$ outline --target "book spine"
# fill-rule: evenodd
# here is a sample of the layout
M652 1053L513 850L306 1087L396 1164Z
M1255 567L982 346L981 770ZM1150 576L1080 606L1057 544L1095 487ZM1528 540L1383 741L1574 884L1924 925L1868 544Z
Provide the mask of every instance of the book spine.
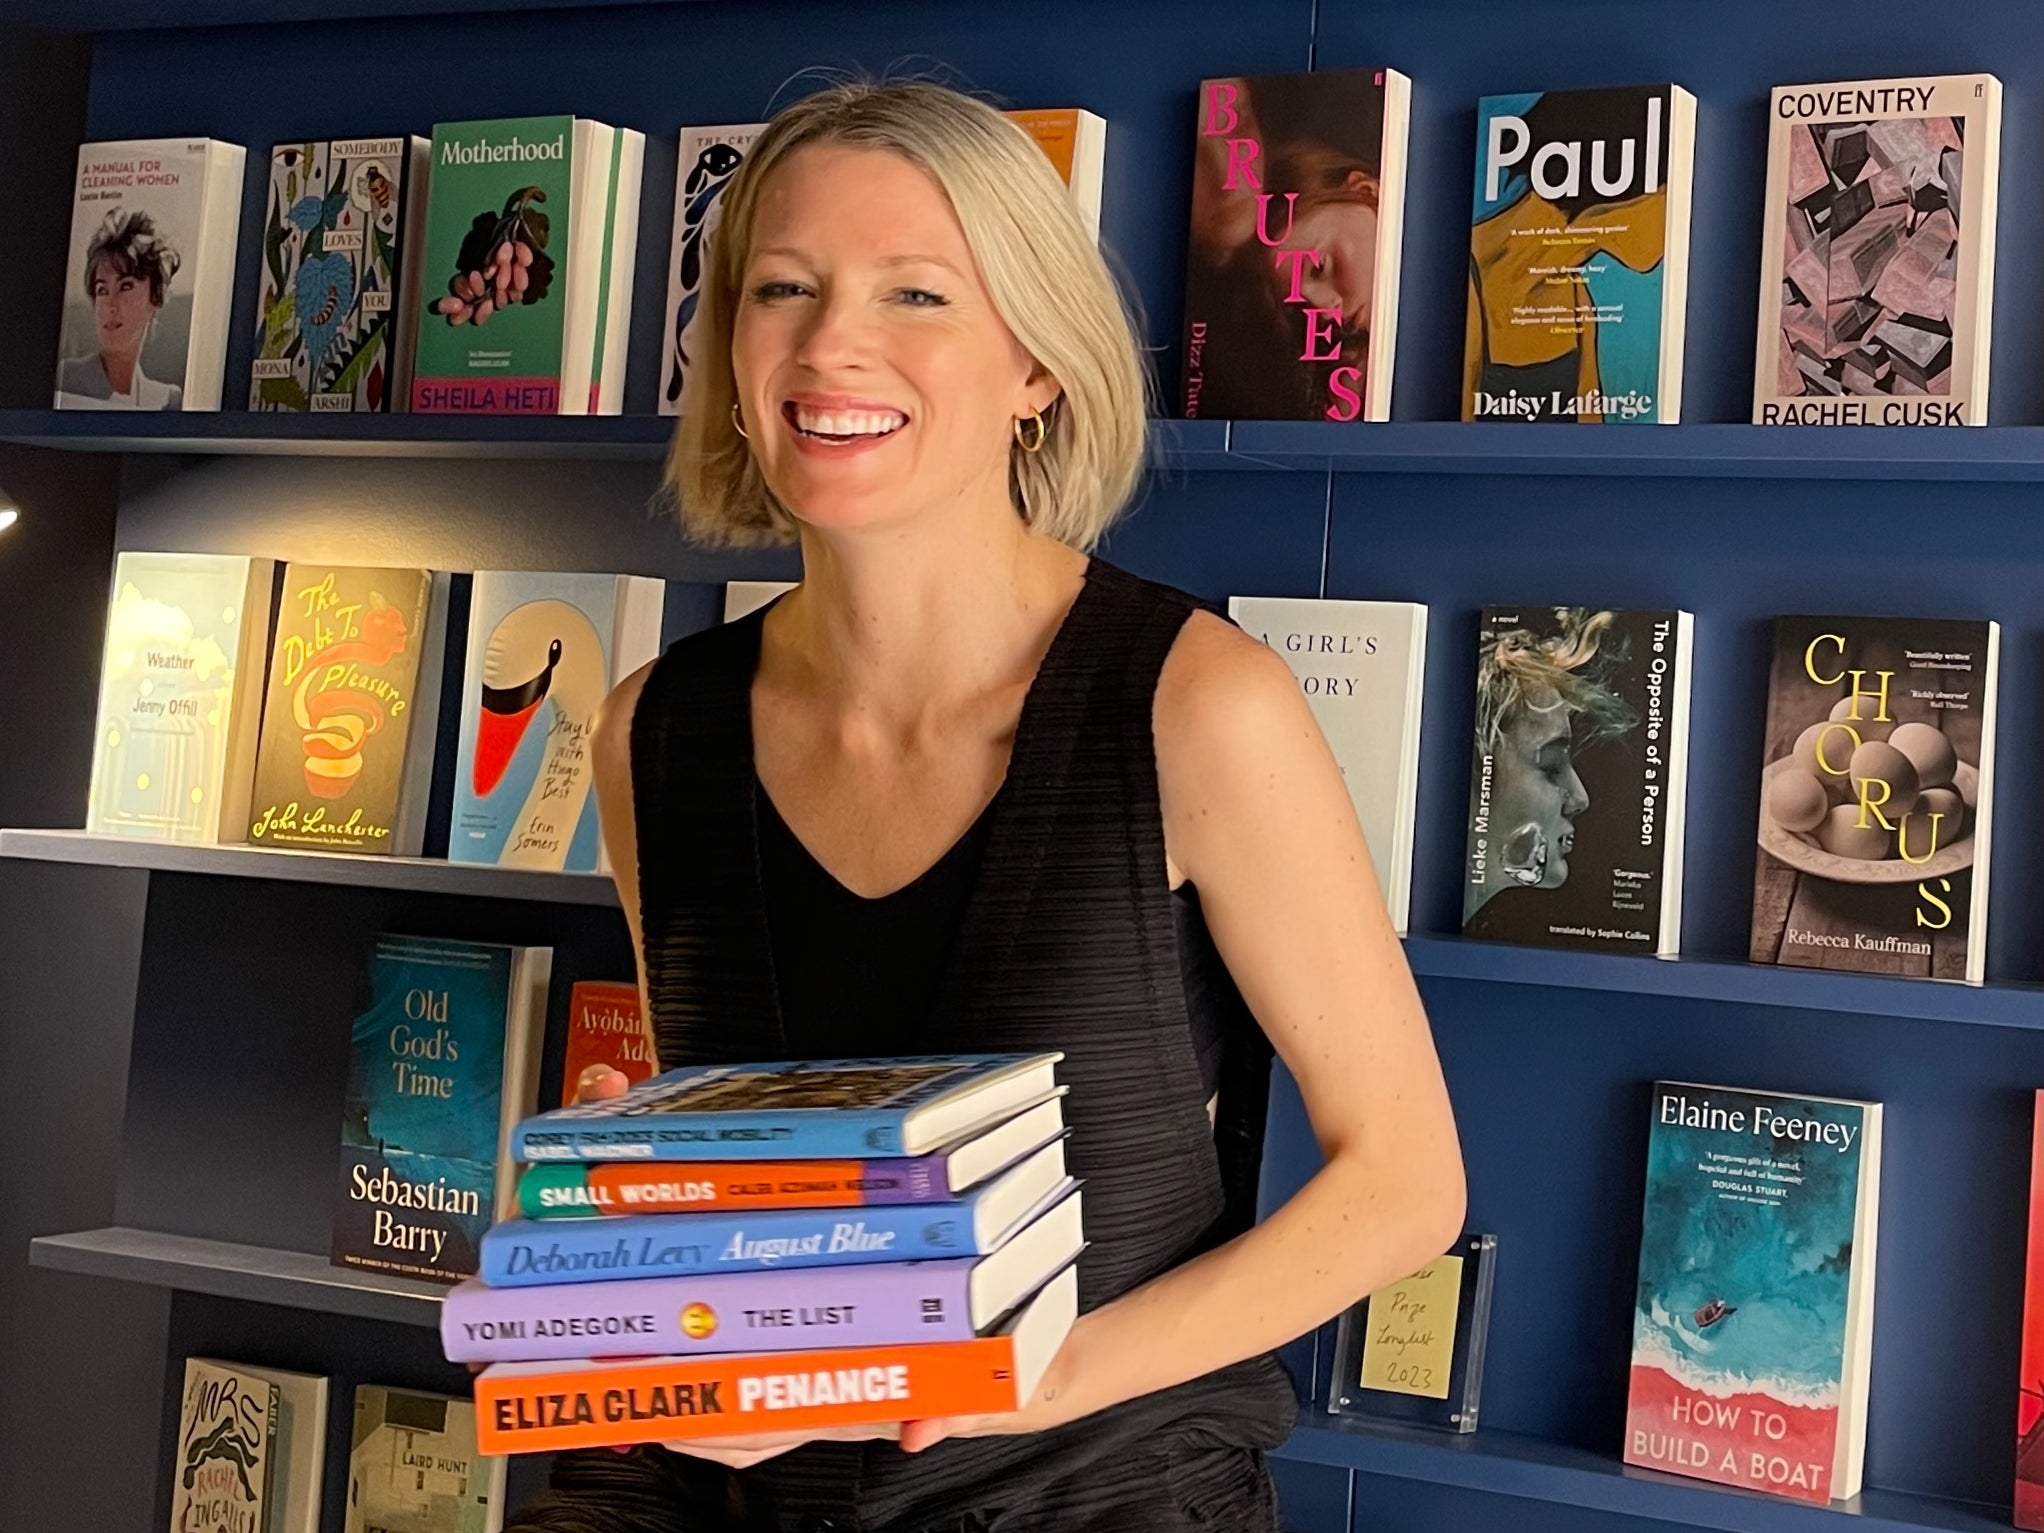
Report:
M440 1337L450 1362L577 1360L596 1352L608 1357L788 1351L824 1345L873 1346L965 1340L974 1335L967 1283L976 1262L960 1260L795 1271L629 1280L582 1285L498 1290L470 1281L451 1291L442 1308Z
M752 1433L817 1430L835 1426L1014 1410L1018 1407L1013 1339L1004 1336L946 1343L827 1350L760 1357L742 1354L530 1372L485 1371L476 1382L478 1448L486 1456Z
M746 1214L693 1214L645 1216L623 1226L606 1220L532 1222L517 1219L495 1225L482 1239L481 1277L490 1285L504 1287L593 1282L626 1277L669 1276L843 1265L977 1254L969 1207L948 1205L869 1210L856 1217L799 1210Z
M789 1116L746 1113L692 1113L653 1127L645 1121L527 1123L514 1132L513 1154L525 1162L570 1160L745 1161L770 1153L777 1159L846 1160L900 1155L902 1114L895 1110L833 1110L790 1121Z
M865 1161L781 1161L717 1165L668 1162L649 1164L554 1163L528 1166L519 1183L520 1212L527 1218L544 1220L654 1214L878 1206L949 1201L945 1155Z

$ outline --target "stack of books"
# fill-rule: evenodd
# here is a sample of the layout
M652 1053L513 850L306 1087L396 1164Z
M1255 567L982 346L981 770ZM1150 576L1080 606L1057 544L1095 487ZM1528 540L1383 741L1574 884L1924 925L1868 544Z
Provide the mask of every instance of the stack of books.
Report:
M482 1240L480 1276L452 1290L442 1312L442 1340L450 1361L489 1364L476 1383L479 1449L494 1455L1010 1411L1027 1401L1077 1315L1076 1261L1084 1245L1079 1188L1066 1172L1058 1054L843 1060L682 1068L653 1077L612 1100L563 1108L520 1123L512 1137L521 1217L497 1223Z

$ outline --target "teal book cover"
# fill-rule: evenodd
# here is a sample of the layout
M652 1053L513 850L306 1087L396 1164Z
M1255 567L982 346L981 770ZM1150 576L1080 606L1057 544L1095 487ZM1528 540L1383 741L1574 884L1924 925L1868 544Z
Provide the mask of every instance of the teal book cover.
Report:
M513 1018L514 951L511 947L385 935L377 939L370 967L371 1003L353 1022L332 1257L334 1264L452 1282L476 1272L481 1237L492 1221L497 1192L497 1149L503 1110L507 1024Z

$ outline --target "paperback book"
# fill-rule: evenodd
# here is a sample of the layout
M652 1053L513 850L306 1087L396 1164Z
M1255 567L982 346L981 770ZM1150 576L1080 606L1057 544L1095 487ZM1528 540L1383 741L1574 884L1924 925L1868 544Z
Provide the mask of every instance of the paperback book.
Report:
M527 1219L600 1218L646 1214L764 1209L853 1207L949 1201L1063 1134L1062 1101L1055 1095L997 1125L923 1156L856 1160L682 1162L666 1161L617 1162L557 1161L526 1166L519 1183L519 1208Z
M1389 418L1404 209L1410 80L1393 69L1356 69L1204 80L1201 86L1193 179L1180 413L1187 418L1379 421Z
M94 833L173 842L239 841L246 829L275 573L272 560L231 555L124 552L117 557L102 666L86 829Z
M1462 418L1585 423L1671 423L1679 421L1696 100L1677 84L1489 96L1478 101L1476 179L1472 222Z
M1882 1110L1874 1103L1663 1082L1654 1086L1624 1459L1633 1464L1817 1503L1852 1497L1860 1490L1871 1352Z
M1464 889L1464 933L1472 937L1533 945L1675 956L1679 949L1692 631L1691 614L1668 610L1489 607L1481 615Z
M649 1078L656 1070L654 1043L642 1011L640 992L635 984L577 980L570 990L560 1106L573 1105L582 1073L599 1064L625 1074L634 1084Z
M448 851L449 861L560 871L596 872L601 864L589 742L597 711L612 685L658 654L665 582L654 578L622 575L478 572L472 585L458 756Z
M1013 1411L1029 1399L1076 1317L1076 1273L1068 1266L995 1332L968 1340L789 1352L571 1362L495 1363L477 1378L475 1394L480 1446L488 1453L540 1452L764 1432L795 1432L864 1423Z
M242 147L210 139L158 139L84 144L78 155L54 400L57 409L219 410L246 153Z
M1107 121L1092 112L1078 108L1009 110L1004 115L1024 129L1039 146L1070 191L1076 207L1089 232L1098 240L1107 133Z
M520 1161L844 1159L923 1155L962 1135L992 1126L1053 1092L1058 1053L1030 1055L958 1055L684 1067L663 1073L615 1098L558 1109L516 1126L511 1151Z
M331 1257L333 1264L450 1282L476 1273L484 1230L514 1207L514 1169L500 1151L510 1124L532 1111L552 950L397 936L378 937L370 966L371 1006L353 1022Z
M711 241L719 222L724 191L766 123L684 128L679 138L674 220L668 271L667 323L668 348L659 405L661 415L678 415L688 367L700 344L697 317L705 275L709 269Z
M1408 922L1426 640L1427 607L1417 604L1235 596L1229 600L1230 617L1287 660L1344 775L1394 927L1403 935Z
M2016 1426L2014 1525L2032 1533L2044 1533L2044 1091L2038 1091L2033 1100L2032 1161Z
M382 569L295 563L284 566L247 835L251 844L377 854L420 855L428 805L447 623L448 577L421 569Z
M478 1453L476 1406L470 1401L410 1390L364 1384L355 1389L347 1495L342 1533L497 1533L503 1524L507 1460Z
M1053 1143L952 1203L881 1206L854 1210L801 1208L640 1216L622 1220L509 1220L492 1226L482 1240L480 1277L489 1286L503 1288L592 1283L622 1278L691 1275L906 1261L993 1252L1048 1200L1069 1190L1062 1143Z
M1992 821L1999 627L1992 622L1907 618L1785 616L1777 619L1767 710L1750 955L1755 962L1979 982L1984 979Z
M1753 417L1758 424L1845 426L1986 424L2003 89L1993 75L1973 74L1778 87L1772 91Z
M1083 1247L1081 1191L1074 1188L991 1254L985 1256L510 1288L494 1288L472 1279L449 1292L440 1320L443 1349L451 1362L483 1362L771 1351L963 1341L984 1333L1079 1255Z
M429 146L422 138L393 137L310 141L276 145L271 151L262 238L255 355L251 365L248 409L318 413L379 412L408 397L409 382L398 354L400 337L416 332L416 313L407 316L399 294L417 295L413 261L423 226L423 193Z
M178 1430L169 1526L172 1533L211 1533L215 1529L244 1533L266 1533L273 1512L279 1421L279 1390L272 1380L239 1366L194 1357L186 1360Z

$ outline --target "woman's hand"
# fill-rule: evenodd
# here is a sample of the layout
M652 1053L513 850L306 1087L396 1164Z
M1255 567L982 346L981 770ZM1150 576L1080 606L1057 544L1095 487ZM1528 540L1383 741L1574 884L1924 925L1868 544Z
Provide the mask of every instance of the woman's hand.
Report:
M610 1099L623 1095L631 1086L630 1078L622 1072L602 1063L595 1063L587 1067L577 1079L573 1105L581 1105Z
M1047 1368L1030 1399L1016 1411L964 1416L926 1418L902 1423L899 1438L902 1451L915 1454L948 1438L1026 1434L1061 1426L1104 1406L1116 1397L1114 1390L1089 1391L1081 1385L1086 1373L1082 1359L1088 1333L1102 1323L1111 1323L1111 1306L1080 1317Z

